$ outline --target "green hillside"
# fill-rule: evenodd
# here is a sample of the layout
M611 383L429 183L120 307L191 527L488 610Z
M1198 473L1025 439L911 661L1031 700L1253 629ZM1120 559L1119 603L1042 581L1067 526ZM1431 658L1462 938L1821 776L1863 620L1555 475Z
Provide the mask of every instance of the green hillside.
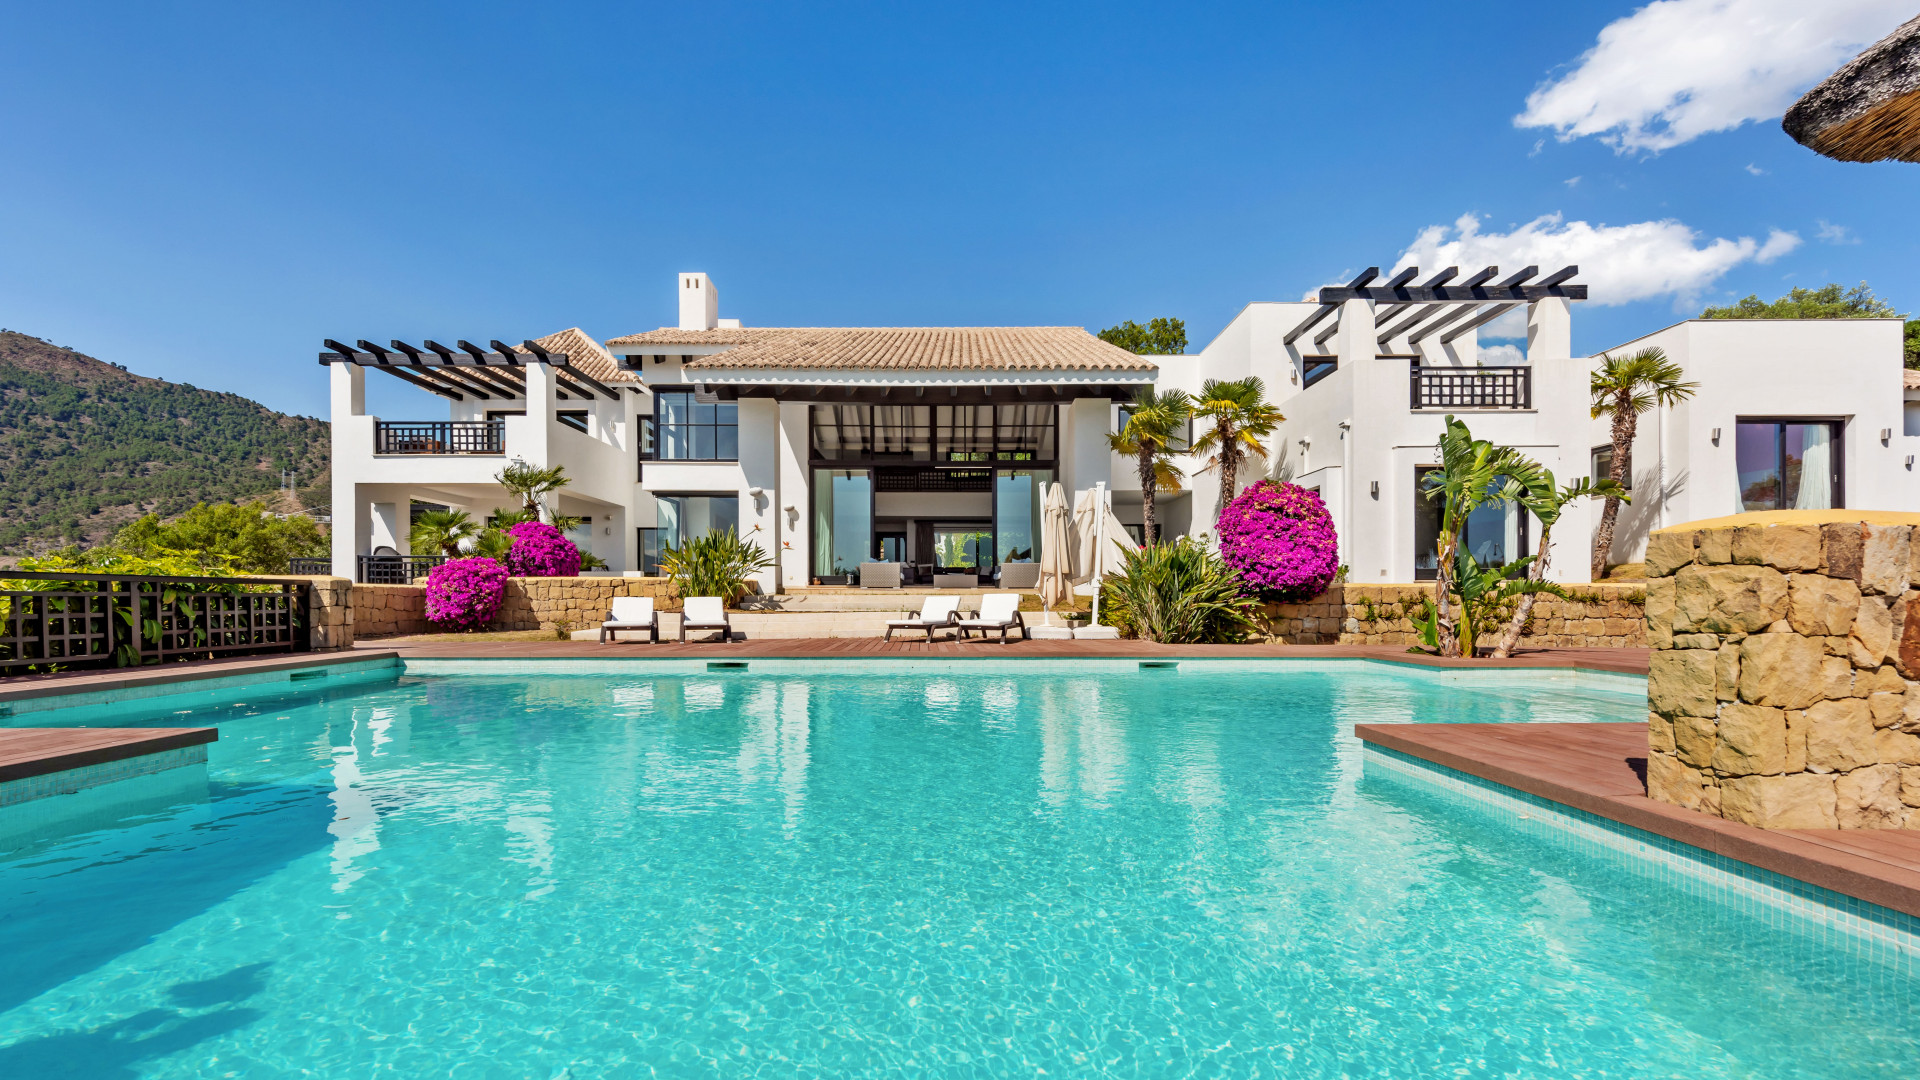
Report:
M284 512L327 502L328 428L323 420L282 415L241 396L152 379L25 334L0 329L0 554L23 555L71 542L98 543L142 513L179 514L198 502L261 498ZM282 468L296 470L296 497L280 494Z

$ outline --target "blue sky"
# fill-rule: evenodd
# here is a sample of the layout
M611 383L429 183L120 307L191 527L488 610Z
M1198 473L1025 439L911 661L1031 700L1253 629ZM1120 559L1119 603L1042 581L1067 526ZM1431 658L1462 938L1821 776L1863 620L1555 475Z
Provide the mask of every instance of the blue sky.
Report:
M326 415L321 338L527 338L577 324L601 339L673 322L675 272L704 269L719 283L723 314L753 325L1108 324L1169 314L1186 320L1195 350L1250 300L1289 300L1366 264L1390 265L1423 238L1427 256L1575 251L1597 300L1575 310L1575 350L1594 352L1736 295L1863 279L1905 311L1920 309L1912 197L1920 166L1830 163L1787 138L1765 114L1909 15L1883 0L1838 0L1810 26L1754 30L1779 57L1744 46L1692 58L1740 7L1759 20L1801 17L1786 0L1675 0L1638 14L1631 4L1548 5L1472 16L1447 5L907 5L59 5L0 3L9 64L0 99L0 323L160 377L243 393L287 412ZM399 383L375 396L375 409L396 417L431 408Z

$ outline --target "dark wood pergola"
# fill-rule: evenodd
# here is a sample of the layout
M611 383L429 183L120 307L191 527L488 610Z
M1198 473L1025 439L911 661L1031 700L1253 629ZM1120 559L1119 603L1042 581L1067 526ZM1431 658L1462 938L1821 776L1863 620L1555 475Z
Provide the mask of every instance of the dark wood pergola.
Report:
M526 399L525 366L538 363L552 367L560 399L591 399L596 391L610 400L620 400L619 392L572 366L566 353L551 352L530 339L515 348L495 339L485 349L461 338L452 349L429 339L420 348L396 339L384 348L362 338L352 347L331 338L323 341L329 351L318 354L321 366L345 363L380 370L414 386L457 401L468 395L484 400L493 398Z
M1318 307L1283 337L1288 345L1340 310L1342 304L1350 300L1366 300L1375 303L1372 320L1378 346L1405 334L1411 345L1437 333L1443 345L1525 304L1548 298L1587 300L1587 285L1569 283L1579 269L1573 264L1540 278L1538 266L1529 266L1495 283L1499 267L1489 266L1454 284L1462 271L1456 266L1444 269L1424 282L1414 283L1421 270L1409 266L1377 285L1381 268L1372 266L1344 286L1322 287L1317 294ZM1316 352L1339 331L1340 324L1337 318L1313 337Z

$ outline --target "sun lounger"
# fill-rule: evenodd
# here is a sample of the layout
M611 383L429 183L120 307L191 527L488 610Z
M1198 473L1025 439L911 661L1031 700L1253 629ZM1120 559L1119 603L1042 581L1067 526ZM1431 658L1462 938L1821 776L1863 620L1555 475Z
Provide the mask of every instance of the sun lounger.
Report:
M964 640L971 630L979 630L984 640L993 630L999 630L1001 643L1007 642L1009 630L1019 629L1023 641L1029 637L1022 617L1018 609L1021 598L1018 593L993 593L982 597L980 608L973 618L959 620L958 625L958 636Z
M725 642L733 639L730 623L722 598L717 597L690 597L685 599L678 639L685 643L688 631L721 631L720 641Z
M907 619L888 621L885 640L890 641L892 633L896 630L912 631L925 630L929 642L933 641L933 632L937 629L957 627L957 609L961 598L956 596L930 596L925 598L922 608L918 615Z
M615 597L612 601L612 606L609 618L603 622L600 631L600 643L605 643L611 638L618 641L616 631L647 631L651 643L659 643L658 621L654 605L654 599L650 597Z

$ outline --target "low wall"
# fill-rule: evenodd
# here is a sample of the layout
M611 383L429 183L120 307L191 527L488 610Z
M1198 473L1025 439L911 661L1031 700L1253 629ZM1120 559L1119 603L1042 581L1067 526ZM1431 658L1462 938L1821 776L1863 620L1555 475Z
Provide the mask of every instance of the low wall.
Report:
M646 596L655 598L660 610L676 610L678 605L667 578L583 577L509 578L500 610L488 628L495 631L570 630L596 626L606 618L615 596ZM425 617L424 586L352 584L348 645L355 639L429 633L437 630ZM315 579L342 582L347 579Z
M1422 600L1432 600L1432 584L1347 585L1334 588L1313 601L1264 605L1259 621L1269 641L1293 644L1420 644L1421 637L1414 620L1425 616ZM1645 647L1644 588L1635 582L1567 586L1572 600L1543 595L1537 600L1520 643L1523 648L1568 647Z
M356 638L365 638L427 633L430 629L425 614L424 591L423 586L405 585L354 584L353 588L354 630Z
M1765 828L1842 829L1920 828L1920 681L1920 514L1872 514L1842 511L1784 511L1701 522L1653 532L1647 551L1649 639L1654 650L1649 681L1648 793L1658 800Z

